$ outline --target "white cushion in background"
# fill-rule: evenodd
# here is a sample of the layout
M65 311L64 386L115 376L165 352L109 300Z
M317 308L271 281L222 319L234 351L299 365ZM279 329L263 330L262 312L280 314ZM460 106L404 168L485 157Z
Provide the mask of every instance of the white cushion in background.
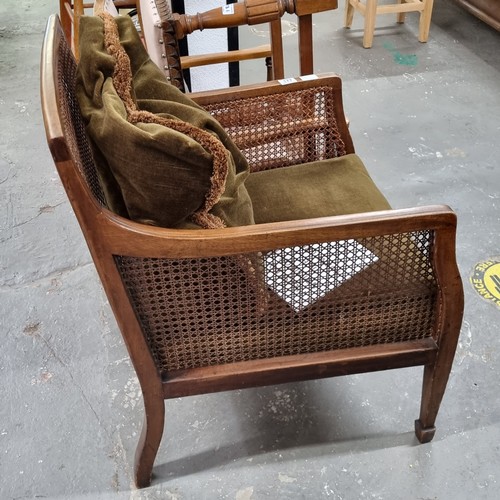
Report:
M156 4L156 0L139 0L143 34L148 53L151 59L164 73L167 78L171 78L166 61L166 56L163 41L161 26L161 19Z

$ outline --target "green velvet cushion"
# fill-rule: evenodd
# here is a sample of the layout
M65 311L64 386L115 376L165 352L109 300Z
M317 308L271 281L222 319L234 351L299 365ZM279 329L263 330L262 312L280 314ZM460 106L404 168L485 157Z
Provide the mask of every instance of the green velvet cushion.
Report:
M251 198L254 210L254 219L256 223L262 223L340 215L390 209L390 205L375 185L358 156L353 153L342 157L266 171L251 173L246 182L246 186Z
M212 184L213 156L194 139L180 132L156 123L129 123L124 105L117 92L112 78L116 60L107 53L104 43L103 21L98 17L82 17L80 27L80 59L77 77L77 96L93 147L100 177L109 207L119 214L134 220L164 227L193 227L190 216L201 208ZM248 166L246 160L217 121L204 110L166 81L161 71L150 59L129 17L117 17L120 42L130 59L132 74L132 92L138 109L151 112L160 117L178 119L210 132L222 142L228 158L228 170L223 195L209 213L219 217L229 226L253 224L252 206L244 182L248 175Z

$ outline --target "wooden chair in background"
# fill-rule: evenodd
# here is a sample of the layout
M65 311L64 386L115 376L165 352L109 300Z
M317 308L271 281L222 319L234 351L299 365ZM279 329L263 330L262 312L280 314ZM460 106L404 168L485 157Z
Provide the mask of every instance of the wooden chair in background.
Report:
M144 398L145 419L136 454L135 473L137 487L149 486L153 465L164 429L165 399L241 388L421 365L424 369L420 415L414 428L421 443L433 439L435 421L449 376L460 329L463 307L463 291L455 259L456 216L446 205L363 213L217 229L169 229L143 225L120 217L108 210L74 91L76 64L56 15L49 20L42 51L41 68L42 107L49 148L88 245L138 377ZM231 135L255 171L295 158L298 163L345 155L354 151L343 113L340 78L330 75L283 85L273 82L193 95L195 101L215 116ZM284 300L271 300L262 308L255 301L255 282L236 264L242 256L261 260L266 286L282 288ZM294 305L291 293L281 280L286 275L292 278L291 289L302 293L312 283L323 295L302 308ZM317 260L325 259L329 274L319 277Z
M60 0L60 18L67 40L71 41L72 50L78 60L78 47L79 31L78 20L86 8L105 8L122 9L137 8L146 44L152 58L157 65L165 70L167 74L171 73L172 83L184 90L181 70L204 65L240 61L259 58L270 59L268 63L267 79L281 79L285 76L281 22L281 17L286 13L297 15L299 32L298 47L301 75L313 74L313 39L312 14L337 8L337 0L248 0L228 5L229 9L218 8L193 15L181 15L171 12L169 0L98 0L93 3L85 3L81 0ZM224 28L246 25L264 24L269 22L270 30L270 43L252 48L219 53L180 57L178 51L178 41L196 30Z
M218 8L191 16L174 14L178 39L196 30L224 27L230 22L232 26L248 25L250 26L270 22L271 52L273 60L273 79L279 79L284 77L284 70L281 23L280 18L286 13L296 15L298 20L298 49L301 75L313 74L313 37L312 14L337 9L337 0L245 0L231 5L231 14L227 15L222 8Z
M364 30L363 45L366 49L372 47L375 28L376 16L382 14L397 14L397 23L404 23L406 13L411 12L419 12L420 16L419 31L419 36L418 38L420 42L427 42L429 34L433 5L434 0L399 0L395 3L378 5L378 0L346 0L344 27L349 28L352 26L354 11L360 12L364 17Z
M252 23L247 11L241 8L244 4L232 4L231 10L234 14L224 14L221 8L215 9L192 16L172 13L169 0L138 0L137 4L141 28L147 49L151 58L165 73L168 79L178 88L185 92L184 75L183 71L191 68L222 63L230 63L256 59L264 59L267 69L266 74L267 80L284 77L284 64L281 25L280 17L283 13L279 14L277 7L277 2L271 2L275 8L272 13L268 13L267 18L262 16L258 19L259 24L269 22L270 30L270 43L265 44L245 49L239 49L221 52L214 52L197 55L180 56L179 42L194 31L208 29L229 28Z

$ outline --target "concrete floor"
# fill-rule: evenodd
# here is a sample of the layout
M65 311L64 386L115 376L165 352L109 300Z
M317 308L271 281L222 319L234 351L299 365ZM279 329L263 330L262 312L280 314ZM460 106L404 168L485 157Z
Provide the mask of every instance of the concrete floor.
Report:
M499 308L481 298L468 282L475 263L500 254L499 221L500 177L500 35L447 0L436 0L429 43L421 44L416 40L417 20L410 14L405 25L395 25L391 17L380 16L373 49L361 48L361 18L349 32L342 29L342 9L315 17L316 71L336 71L343 76L345 103L356 147L380 187L395 207L447 202L459 215L458 258L465 286L466 302L465 319L454 367L438 420L436 437L431 444L418 445L411 428L418 414L421 368L216 394L168 401L165 435L156 463L153 487L140 491L133 489L131 465L143 414L139 388L88 253L46 147L38 93L39 52L46 18L59 7L55 0L1 0L0 5L0 319L1 323L0 386L0 499L56 498L203 499L436 499L500 499ZM296 36L285 37L289 60L295 56ZM287 77L297 71L290 65Z

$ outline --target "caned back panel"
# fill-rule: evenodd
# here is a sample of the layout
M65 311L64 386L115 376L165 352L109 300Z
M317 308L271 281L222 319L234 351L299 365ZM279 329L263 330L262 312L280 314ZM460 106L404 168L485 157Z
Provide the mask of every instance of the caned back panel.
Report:
M74 163L84 178L94 197L103 206L107 205L99 179L90 144L85 131L85 126L75 94L76 61L61 31L60 34L60 42L57 46L58 51L56 68L57 74L57 83L56 88L59 110L65 139Z
M305 89L291 93L280 93L241 100L236 99L231 102L225 102L224 106L208 104L204 106L225 128L247 159L253 171L257 171L342 156L346 154L346 147L339 131L335 94L340 91L331 87L318 87Z

